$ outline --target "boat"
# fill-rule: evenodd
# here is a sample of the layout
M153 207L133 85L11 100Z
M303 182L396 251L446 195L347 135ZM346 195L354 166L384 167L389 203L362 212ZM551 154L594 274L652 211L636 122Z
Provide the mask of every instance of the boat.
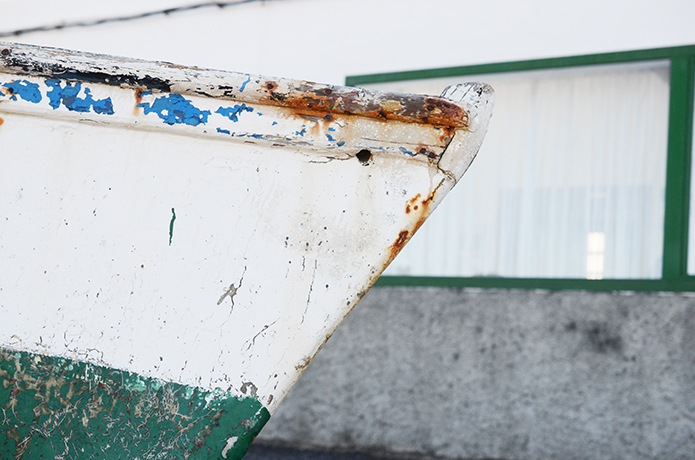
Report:
M0 457L18 459L239 459L328 338L471 164L483 140L493 105L493 90L483 82L449 86L440 97L391 93L9 43L0 43L0 404L3 412Z

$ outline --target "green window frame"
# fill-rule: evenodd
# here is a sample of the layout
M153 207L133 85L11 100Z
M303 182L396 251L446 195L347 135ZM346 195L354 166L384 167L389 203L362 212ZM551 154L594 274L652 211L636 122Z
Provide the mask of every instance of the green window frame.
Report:
M687 274L688 234L690 204L691 154L693 130L693 107L695 68L695 45L675 47L509 62L366 75L348 76L345 84L353 86L400 81L536 70L542 70L607 64L630 63L658 60L670 60L670 83L666 179L662 275L660 279L602 279L598 280L547 278L386 276L381 276L375 286L413 286L465 288L618 291L667 291L676 292L695 291L695 277Z

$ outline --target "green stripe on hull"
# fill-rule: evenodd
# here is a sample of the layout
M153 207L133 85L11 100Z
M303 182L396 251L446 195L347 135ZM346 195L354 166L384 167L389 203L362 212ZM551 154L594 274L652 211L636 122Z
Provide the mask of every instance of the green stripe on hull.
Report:
M2 409L0 429L0 458L20 460L117 459L129 460L172 459L194 460L203 459L240 459L246 452L250 443L271 416L257 399L251 397L239 398L220 391L210 391L140 376L136 374L66 359L0 349L0 405Z

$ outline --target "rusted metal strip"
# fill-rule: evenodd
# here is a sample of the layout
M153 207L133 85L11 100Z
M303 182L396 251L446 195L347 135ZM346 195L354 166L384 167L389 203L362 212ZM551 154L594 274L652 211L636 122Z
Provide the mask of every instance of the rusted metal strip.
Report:
M303 113L326 115L331 114L354 115L376 119L429 124L440 126L462 128L468 126L468 114L460 105L445 99L418 95L391 93L287 79L271 79L254 75L181 66L163 62L154 63L145 61L94 54L0 42L0 71L23 75L28 75L85 81L152 91L168 92L185 95L201 95L244 102L291 108Z

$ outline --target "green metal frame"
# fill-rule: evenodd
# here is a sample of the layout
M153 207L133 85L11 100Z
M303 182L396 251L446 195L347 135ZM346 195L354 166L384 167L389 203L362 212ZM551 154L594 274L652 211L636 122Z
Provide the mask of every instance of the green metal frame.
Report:
M662 279L607 279L599 280L577 279L480 277L439 277L383 276L377 281L376 286L421 286L469 288L537 289L558 290L625 291L695 291L695 276L688 276L687 269L688 235L690 196L691 152L693 129L693 106L695 71L695 45L578 56L422 70L354 76L346 77L346 85L353 86L399 81L508 72L515 72L669 59L671 68L665 202Z

